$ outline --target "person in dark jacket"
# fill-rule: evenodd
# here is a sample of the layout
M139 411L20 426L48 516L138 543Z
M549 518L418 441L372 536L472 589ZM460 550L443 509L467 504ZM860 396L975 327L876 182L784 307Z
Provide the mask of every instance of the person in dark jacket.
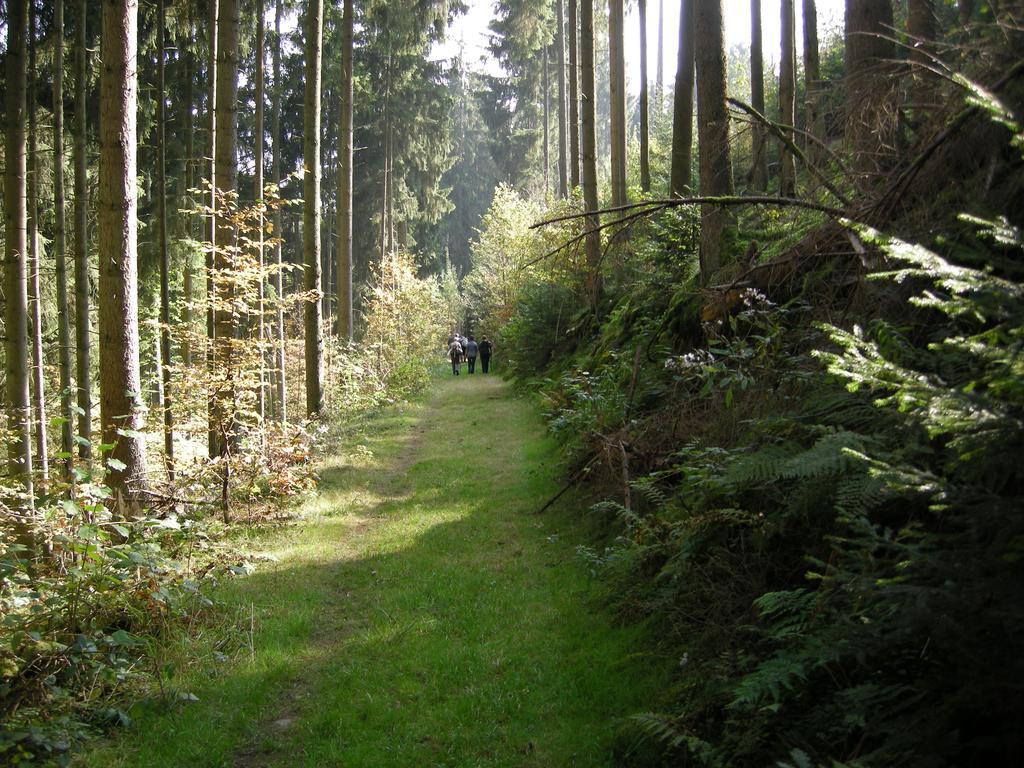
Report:
M489 365L494 346L492 342L486 336L477 344L483 373L485 374L489 372Z
M472 334L470 335L464 346L464 352L467 362L468 374L473 374L475 371L475 365L479 347Z

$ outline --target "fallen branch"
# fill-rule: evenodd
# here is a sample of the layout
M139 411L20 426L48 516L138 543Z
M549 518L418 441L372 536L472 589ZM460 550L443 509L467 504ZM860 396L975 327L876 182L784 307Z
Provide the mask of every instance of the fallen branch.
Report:
M849 206L849 201L806 156L800 149L783 131L783 127L790 131L795 130L790 126L781 126L769 120L755 108L735 98L727 98L729 103L746 112L761 123L786 146L789 151L802 163L804 167L834 195L844 206Z
M572 475L564 487L549 500L538 510L534 514L542 514L548 509L569 490L575 486L579 480L590 468L597 459L598 455L594 455L585 465Z

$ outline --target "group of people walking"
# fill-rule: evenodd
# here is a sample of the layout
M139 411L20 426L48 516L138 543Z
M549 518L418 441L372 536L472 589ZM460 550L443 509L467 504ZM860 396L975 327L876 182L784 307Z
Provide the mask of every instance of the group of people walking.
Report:
M476 361L480 357L482 373L487 374L489 370L490 361L494 348L493 344L485 335L478 343L472 334L467 338L456 332L449 338L448 347L448 357L452 364L453 375L460 375L461 364L464 359L467 364L467 372L472 375L475 371Z

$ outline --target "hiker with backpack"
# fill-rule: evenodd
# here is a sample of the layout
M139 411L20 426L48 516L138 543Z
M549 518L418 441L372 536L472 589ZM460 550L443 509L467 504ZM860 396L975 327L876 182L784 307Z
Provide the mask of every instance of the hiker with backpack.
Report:
M460 365L463 352L463 348L459 341L458 336L454 336L449 344L448 356L452 364L452 369L453 375L460 375Z
M489 371L489 365L494 346L492 342L485 336L484 336L477 346L478 348L482 369L482 373L487 374Z

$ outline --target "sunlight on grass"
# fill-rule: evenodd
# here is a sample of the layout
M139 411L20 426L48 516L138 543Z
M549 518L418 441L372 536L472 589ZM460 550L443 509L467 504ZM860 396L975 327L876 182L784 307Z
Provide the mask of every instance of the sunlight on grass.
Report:
M277 560L259 563L253 575L224 584L219 597L237 616L234 632L214 634L186 652L204 660L173 681L174 690L193 692L199 702L169 706L154 700L135 707L136 725L112 744L95 751L79 764L91 766L430 766L608 766L618 717L652 705L645 697L657 688L659 662L635 651L642 646L640 630L616 627L604 613L574 550L584 535L578 518L531 514L555 491L554 448L535 414L513 398L499 379L480 379L471 384L440 380L431 406L413 406L362 425L354 441L323 463L321 491L302 507L302 519L288 530L253 540L253 547ZM462 414L487 409L487 428L467 423Z

